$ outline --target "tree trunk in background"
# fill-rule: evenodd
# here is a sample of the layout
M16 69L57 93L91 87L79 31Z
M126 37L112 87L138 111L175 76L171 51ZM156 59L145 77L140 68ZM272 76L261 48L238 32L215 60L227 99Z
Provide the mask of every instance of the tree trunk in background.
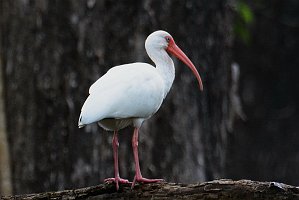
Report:
M299 1L290 0L288 1L281 0L265 1L253 1L247 0L248 4L253 13L255 20L248 28L250 39L247 44L239 39L235 39L234 50L234 60L239 63L241 72L240 79L240 92L247 119L245 123L240 120L236 124L233 134L230 135L226 172L228 177L237 179L242 178L265 181L264 180L278 181L299 186L299 139L298 135L299 125L299 86L298 81L299 67L299 41L298 37L299 33Z
M3 92L4 86L3 73L2 75L3 69L1 54L0 52L0 196L3 195L11 195L12 193L11 173L10 160L9 151L9 147L7 137L6 121L4 105L5 105L5 101Z
M175 59L176 77L174 85L159 112L142 126L140 137L140 148L141 168L145 177L164 178L168 181L193 182L222 178L226 152L226 125L228 105L228 70L231 63L230 47L231 43L231 14L228 2L223 0L213 1L204 0L182 1L130 1L126 2L102 1L49 0L21 1L1 0L1 53L3 57L6 86L5 91L8 129L12 166L14 193L37 192L94 185L113 175L113 163L111 143L112 135L93 124L83 129L76 128L81 106L88 95L88 87L112 66L137 61L151 62L144 51L144 41L151 32L160 29L168 31L197 67L203 78L204 84L204 92L200 93L196 81L189 69ZM120 170L122 177L133 178L134 172L131 145L132 128L126 128L120 135Z

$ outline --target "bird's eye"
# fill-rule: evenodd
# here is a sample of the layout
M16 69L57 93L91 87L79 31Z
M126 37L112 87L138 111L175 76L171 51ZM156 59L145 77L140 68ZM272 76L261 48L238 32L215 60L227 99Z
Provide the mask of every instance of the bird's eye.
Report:
M165 38L167 42L170 42L170 38L171 37L167 36Z

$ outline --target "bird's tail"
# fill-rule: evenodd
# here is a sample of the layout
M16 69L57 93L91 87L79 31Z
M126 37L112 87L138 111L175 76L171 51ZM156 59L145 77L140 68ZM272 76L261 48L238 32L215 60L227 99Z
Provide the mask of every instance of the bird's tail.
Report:
M82 119L82 114L81 112L78 123L78 127L81 128L85 126L85 124L83 124Z

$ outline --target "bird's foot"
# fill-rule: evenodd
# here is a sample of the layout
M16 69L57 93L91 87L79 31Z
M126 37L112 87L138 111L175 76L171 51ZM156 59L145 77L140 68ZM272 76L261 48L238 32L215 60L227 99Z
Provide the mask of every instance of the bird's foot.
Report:
M137 177L135 176L132 184L131 189L133 189L136 183L136 182L143 183L152 183L161 182L165 180L163 179L149 179L141 177Z
M124 184L130 184L132 183L127 180L128 179L123 179L119 177L115 177L117 178L108 178L104 179L105 184L106 183L110 183L115 182L116 186L116 189L119 190L119 183Z

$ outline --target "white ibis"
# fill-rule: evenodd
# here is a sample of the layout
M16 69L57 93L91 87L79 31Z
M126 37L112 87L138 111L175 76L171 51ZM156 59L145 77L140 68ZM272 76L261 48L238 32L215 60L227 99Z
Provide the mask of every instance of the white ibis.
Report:
M156 66L156 67L146 63L141 63L137 62L113 67L104 75L95 82L89 89L89 95L82 108L78 124L79 128L92 123L97 122L99 126L109 131L114 131L112 143L114 158L114 178L110 178L103 180L106 182L115 182L117 190L119 189L119 183L130 183L128 180L120 178L118 164L118 131L130 125L134 126L134 131L132 139L132 143L135 165L135 176L132 185L132 189L136 182L149 183L162 181L162 179L147 179L142 177L140 169L138 153L138 132L143 122L157 112L171 87L175 77L175 71L174 64L168 53L172 54L182 61L192 70L198 81L200 90L203 90L203 85L199 74L192 62L175 43L171 35L164 31L159 30L154 32L148 36L145 42L145 48L147 53Z

